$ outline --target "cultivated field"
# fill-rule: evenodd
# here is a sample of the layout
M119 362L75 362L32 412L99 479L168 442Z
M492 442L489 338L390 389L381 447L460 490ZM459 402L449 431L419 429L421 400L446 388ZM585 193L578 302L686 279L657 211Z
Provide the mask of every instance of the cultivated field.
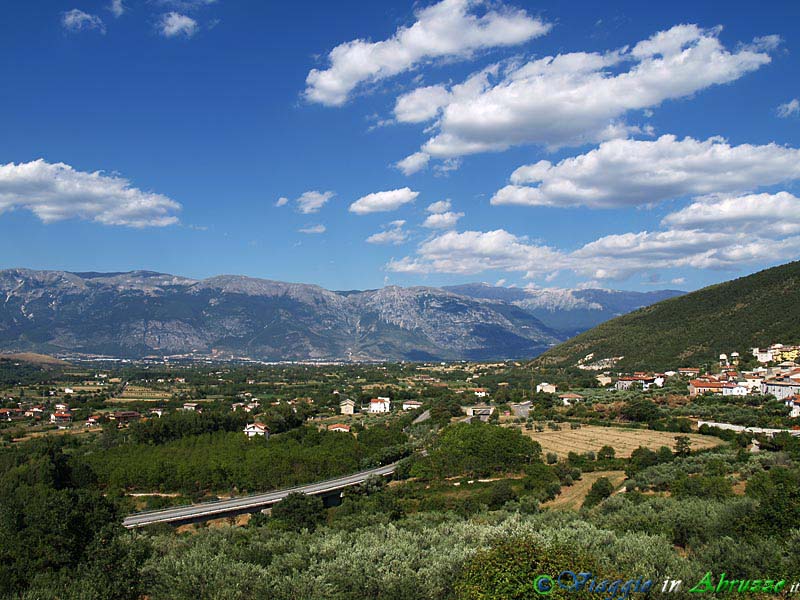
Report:
M522 429L523 433L540 443L544 453L553 452L564 458L569 452L584 453L590 451L596 452L605 445L613 447L618 458L628 458L637 447L643 446L656 450L663 445L674 449L675 437L682 434L641 429L629 429L613 427L583 426L579 429L571 430L569 424L561 423L561 430L554 431L549 429L542 432ZM723 444L722 440L715 437L696 434L686 434L692 441L692 450L711 448Z
M170 399L171 393L167 391L161 390L135 385L127 385L121 395L111 400L113 402L155 401Z

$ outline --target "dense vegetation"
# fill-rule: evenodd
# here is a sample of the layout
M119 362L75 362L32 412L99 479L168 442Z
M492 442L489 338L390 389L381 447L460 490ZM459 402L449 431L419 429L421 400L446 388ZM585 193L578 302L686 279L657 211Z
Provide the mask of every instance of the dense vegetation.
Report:
M663 389L644 392L580 387L591 374L552 367L546 377L579 391L587 400L565 408L554 394L532 393L535 381L529 369L509 363L504 365L212 366L198 368L128 365L108 375L108 386L81 385L91 374L73 369L27 386L14 383L4 388L9 408L29 394L52 405L66 399L77 411L99 410L102 415L120 408L108 389L146 389L163 394L161 400L128 400L124 406L144 412L156 404L167 412L123 427L110 420L100 429L78 425L65 435L25 421L7 422L0 440L0 598L100 600L269 598L339 600L483 599L532 598L535 576L571 567L591 570L603 578L635 578L699 580L709 570L738 577L795 577L800 564L795 548L800 536L800 440L787 435L759 439L761 452L750 453L753 435L702 427L721 444L708 449L693 435L691 414L721 415L738 422L788 423L785 407L770 398L685 398L685 381L673 377ZM162 525L129 532L120 526L122 516L133 511L276 488L342 474L400 460L392 483L376 476L346 491L340 505L326 508L335 499L292 494L266 514L224 519L186 531ZM422 409L379 415L333 416L343 395L362 403L377 395L421 400ZM462 423L464 407L478 402L471 388L487 387L496 410L488 422ZM580 444L598 435L599 424L602 432L635 431L638 448L612 434L590 449ZM271 437L247 439L240 430L253 419L270 424ZM504 414L507 401L532 400L532 412L526 419ZM562 448L530 439L541 431L577 441ZM202 412L180 411L184 398L198 398ZM256 414L231 409L231 405L260 400ZM348 422L351 434L326 431L333 422ZM582 595L555 589L552 598ZM83 388L70 395L63 390L74 382ZM649 432L658 430L659 442L653 443Z
M704 289L680 297L669 299L606 322L548 351L535 361L535 365L573 365L593 352L594 360L624 356L617 365L622 369L665 369L714 362L720 352L737 350L743 354L751 347L768 345L777 341L800 339L800 316L796 308L800 303L800 262L794 262Z
M405 439L401 433L377 430L357 439L351 436L303 427L265 439L260 437L248 439L240 431L205 433L158 444L135 442L87 454L86 459L101 483L115 489L129 489L190 492L208 489L245 492L262 491L320 480L352 472L403 456Z

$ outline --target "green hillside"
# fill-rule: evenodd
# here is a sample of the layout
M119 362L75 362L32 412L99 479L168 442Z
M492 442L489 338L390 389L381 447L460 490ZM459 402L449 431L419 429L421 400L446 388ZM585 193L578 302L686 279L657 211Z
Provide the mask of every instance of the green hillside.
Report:
M534 365L569 366L593 352L593 360L623 356L616 366L621 369L665 369L683 366L698 366L705 362L716 360L720 353L736 351L745 356L753 346L764 346L775 342L794 343L800 341L800 262L794 262L706 288L683 296L666 300L606 322L550 350L535 360Z

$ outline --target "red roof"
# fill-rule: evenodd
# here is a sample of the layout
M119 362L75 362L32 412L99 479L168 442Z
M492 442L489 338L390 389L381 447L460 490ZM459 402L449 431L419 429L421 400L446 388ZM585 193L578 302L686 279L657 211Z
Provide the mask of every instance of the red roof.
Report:
M716 381L691 380L690 383L693 387L698 388L719 389L724 388L726 384Z

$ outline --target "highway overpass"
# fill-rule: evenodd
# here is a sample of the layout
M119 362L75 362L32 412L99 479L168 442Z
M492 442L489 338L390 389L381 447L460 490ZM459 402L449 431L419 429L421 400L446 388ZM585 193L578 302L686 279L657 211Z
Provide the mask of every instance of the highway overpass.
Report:
M298 492L310 495L326 495L348 487L360 484L373 475L384 476L392 474L398 463L392 464L333 479L266 493L229 499L143 512L131 514L123 520L123 526L130 529L160 523L181 524L257 512L278 502L290 494Z

